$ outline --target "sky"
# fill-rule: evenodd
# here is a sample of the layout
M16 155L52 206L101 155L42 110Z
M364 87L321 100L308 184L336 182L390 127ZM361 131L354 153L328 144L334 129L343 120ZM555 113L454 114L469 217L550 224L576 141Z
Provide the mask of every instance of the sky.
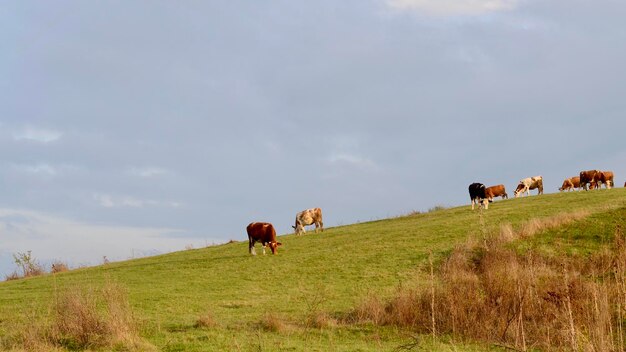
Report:
M44 265L58 259L73 266L98 264L106 259L119 260L246 239L245 227L252 221L271 221L279 234L290 233L297 211L321 206L326 227L384 218L441 206L469 205L469 183L504 184L511 194L519 179L542 174L546 193L556 192L563 180L587 169L613 170L619 187L626 181L626 24L626 2L619 0L506 0L132 1L58 1L3 1L0 10L0 276L14 271L13 254L29 252Z

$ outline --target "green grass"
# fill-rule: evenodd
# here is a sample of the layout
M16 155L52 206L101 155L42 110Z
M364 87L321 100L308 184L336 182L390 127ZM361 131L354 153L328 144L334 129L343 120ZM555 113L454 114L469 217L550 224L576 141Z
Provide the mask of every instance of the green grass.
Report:
M519 245L521 249L536 248L553 255L585 255L595 251L610 240L617 222L626 222L626 189L551 194L493 202L487 211L471 210L469 205L408 216L332 228L318 235L310 231L304 236L279 236L283 245L276 256L248 255L246 241L81 269L59 274L0 283L0 340L13 336L32 312L46 312L56 290L74 286L100 286L109 280L127 287L133 310L142 323L142 336L163 351L390 351L411 341L411 332L391 327L382 328L368 325L340 325L321 328L308 327L304 323L313 311L322 311L336 317L345 316L367 293L389 297L398 286L419 283L431 250L436 260L444 258L456 244L509 222L515 229L527 220L547 218L565 212L590 211L589 217L560 228L547 231ZM449 342L443 338L435 342L425 339L421 347L426 350L485 351L492 347ZM271 311L285 324L285 328L277 332L266 330L260 322ZM208 311L218 324L214 327L196 328L195 321Z

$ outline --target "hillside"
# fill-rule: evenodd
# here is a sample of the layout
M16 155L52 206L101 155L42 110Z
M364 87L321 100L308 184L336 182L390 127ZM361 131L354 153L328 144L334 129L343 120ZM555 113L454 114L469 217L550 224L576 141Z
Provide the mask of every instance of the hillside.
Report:
M521 250L533 247L551 256L584 256L598 251L602 244L610 243L617 224L626 222L626 188L608 190L564 193L496 201L485 211L471 211L469 205L377 221L330 228L318 235L309 230L305 236L283 235L279 239L283 244L276 256L248 256L246 241L87 268L54 275L0 283L0 347L15 346L22 328L36 317L45 316L57 292L77 287L97 287L112 282L126 289L132 311L140 322L140 334L148 343L163 351L261 351L390 351L407 342L410 330L392 326L379 327L371 324L332 323L319 325L306 323L313 313L323 312L330 317L347 316L366 296L391 297L401 285L427 285L429 252L437 266L456 246L470 237L479 237L508 223L516 230L530 220L551 218L559 214L584 212L584 216L564 226L547 230L515 244ZM479 351L491 348L486 345L451 344L444 337L436 349ZM208 313L215 322L209 327L195 327L197 319ZM279 327L268 323L268 319L278 322Z

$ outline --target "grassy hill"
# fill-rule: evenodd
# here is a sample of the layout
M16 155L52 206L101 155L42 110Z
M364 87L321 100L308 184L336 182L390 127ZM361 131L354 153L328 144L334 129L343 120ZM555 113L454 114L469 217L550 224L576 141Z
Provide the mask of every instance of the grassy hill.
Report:
M626 223L626 188L608 190L551 194L493 202L487 211L471 211L469 205L377 221L330 228L318 235L310 231L304 236L284 235L278 240L283 243L278 255L249 256L246 241L75 270L58 274L0 283L0 348L28 348L23 335L32 325L50 324L51 309L60 292L90 290L113 284L126 292L133 316L139 323L138 334L146 343L137 349L176 351L390 351L412 340L414 329L398 326L351 322L345 318L367 297L376 296L383 300L393 297L401 286L429 286L429 252L437 268L457 245L499 230L504 223L517 231L530 221L549 219L563 213L582 214L572 222L542 231L535 236L515 241L514 245L520 252L532 248L553 257L585 257L597 252L612 240L616 225ZM428 349L464 351L480 351L498 348L488 344L453 342L453 336L444 336L435 341L424 340L422 347ZM208 319L207 326L197 326L198 318Z

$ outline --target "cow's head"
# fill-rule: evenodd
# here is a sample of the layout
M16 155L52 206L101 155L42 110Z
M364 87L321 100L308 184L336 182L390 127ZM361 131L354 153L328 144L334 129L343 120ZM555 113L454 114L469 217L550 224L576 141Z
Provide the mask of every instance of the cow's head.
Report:
M272 254L277 254L277 247L282 245L282 243L278 242L269 242L268 244L272 252Z
M517 187L515 191L514 192L514 196L516 199L521 192L522 194L522 191L525 187L521 182Z
M299 235L305 233L305 232L304 228L300 222L298 222L296 226L292 226L292 228L294 228L296 236L297 235Z

